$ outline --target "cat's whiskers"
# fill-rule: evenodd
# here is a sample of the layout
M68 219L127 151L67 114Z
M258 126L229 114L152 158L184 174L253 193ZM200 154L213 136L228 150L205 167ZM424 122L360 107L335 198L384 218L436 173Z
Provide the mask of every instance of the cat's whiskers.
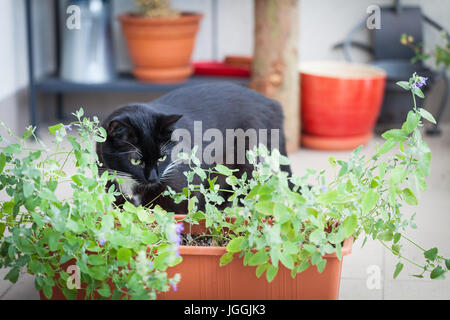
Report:
M130 142L124 140L123 142L124 142L134 148L135 148L134 152L135 152L141 157L143 156L140 150L135 145Z
M167 166L163 172L160 179L162 181L166 181L173 176L176 172L176 168L182 161L182 159L176 159Z
M161 154L165 154L167 150L168 150L172 147L175 142L171 140L170 140L166 142L160 146L160 150Z

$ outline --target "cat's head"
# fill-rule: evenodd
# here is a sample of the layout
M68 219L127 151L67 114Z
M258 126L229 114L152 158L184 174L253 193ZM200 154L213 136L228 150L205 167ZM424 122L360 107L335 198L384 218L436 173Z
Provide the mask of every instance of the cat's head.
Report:
M164 183L168 178L174 165L170 155L174 143L171 138L175 123L183 116L176 114L168 115L154 112L145 105L134 104L123 107L115 111L103 124L107 132L107 140L98 148L103 165L111 171L117 171L117 175L124 179L126 185L137 185L154 188Z

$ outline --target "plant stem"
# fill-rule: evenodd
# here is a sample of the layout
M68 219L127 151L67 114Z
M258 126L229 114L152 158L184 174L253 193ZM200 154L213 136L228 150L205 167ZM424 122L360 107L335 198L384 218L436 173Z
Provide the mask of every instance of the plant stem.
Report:
M379 240L381 244L395 255L397 255L399 258L404 260L414 265L423 270L425 269L424 266L420 265L409 259L405 257L398 253L396 253L388 246L381 240Z

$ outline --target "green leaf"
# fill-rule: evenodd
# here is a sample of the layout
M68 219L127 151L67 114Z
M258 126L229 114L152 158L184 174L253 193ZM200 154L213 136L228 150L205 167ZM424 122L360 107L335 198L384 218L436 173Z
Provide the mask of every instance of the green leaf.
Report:
M396 143L393 139L388 139L383 145L378 152L378 154L384 154L388 152L395 147Z
M363 213L367 213L375 206L377 202L379 197L379 193L372 189L369 189L365 194L362 201L362 211Z
M29 198L33 193L34 191L34 184L32 183L25 183L23 186L23 191L25 198Z
M52 295L53 295L53 291L51 286L47 284L44 284L42 288L43 291L45 296L47 299L51 299Z
M436 120L434 119L433 115L426 110L422 108L419 108L419 112L421 116L430 122L434 124L436 124Z
M20 154L21 152L21 146L18 144L11 144L3 149L4 154L9 155Z
M226 179L226 183L231 186L237 185L238 183L238 179L237 177L233 175L234 176L228 176Z
M107 298L111 296L111 291L109 285L107 283L103 283L101 289L98 290L98 293L103 297Z
M85 180L83 176L76 174L71 177L72 181L74 181L78 186L82 186L82 185L84 181Z
M244 239L244 237L238 237L233 239L227 244L226 248L228 252L233 253L241 251L240 245Z
M264 248L252 256L248 261L248 265L253 266L255 266L260 265L265 263L269 260L269 256Z
M280 260L283 265L287 268L291 270L295 268L294 262L291 255L285 252L282 252L280 256Z
M153 244L157 242L159 240L157 235L150 231L144 231L141 236L141 239L143 243L148 244Z
M56 202L58 201L54 193L48 189L47 188L43 188L40 192L40 197L49 201Z
M405 176L405 169L402 167L397 167L393 169L389 178L389 181L391 185L396 185L402 182Z
M233 259L233 253L229 252L225 254L220 258L220 266L224 266L231 262Z
M273 214L275 219L278 223L282 224L290 220L291 215L288 209L284 204L278 202L274 204Z
M308 269L310 265L309 261L306 259L307 260L303 260L300 264L295 267L295 269L296 273L300 273Z
M398 262L395 269L393 277L394 279L399 275L403 268L403 264L400 262Z
M0 238L3 238L3 235L6 228L6 224L4 223L0 223Z
M101 255L92 254L94 255L88 255L87 263L91 265L102 265L106 264L106 258Z
M354 231L357 226L357 217L354 213L353 215L347 216L343 223L344 233L345 231L345 237L348 237L353 234Z
M334 246L336 246L336 255L339 260L342 260L342 247L341 243L338 243Z
M412 90L414 94L423 99L424 98L424 94L420 88L416 87L415 86Z
M317 244L321 243L325 236L324 232L322 230L318 229L316 230L315 230L310 234L309 239L312 242Z
M275 267L271 264L270 264L267 270L266 274L266 278L269 283L272 282L276 275L278 271L278 267Z
M18 267L15 267L11 268L9 272L8 272L4 278L4 280L8 280L12 282L12 283L16 283L19 277L20 273L20 269Z
M231 176L233 172L227 167L223 165L219 164L217 164L215 168L220 174L227 176Z
M274 203L271 201L261 201L255 204L255 210L263 214L264 215L273 215L274 207Z
M410 90L411 88L411 87L408 81L400 81L396 83L396 84L406 90Z
M336 200L338 196L338 192L337 190L333 190L321 195L320 195L317 201L321 204L324 205L326 205Z
M334 168L336 167L336 159L332 156L330 157L329 157L328 161L331 167Z
M143 208L138 208L137 212L136 213L138 217L139 220L144 223L151 223L152 221L152 217L148 211Z
M437 267L433 269L430 275L430 278L433 279L443 279L445 278L444 275L446 272L447 271L440 266L437 266Z
M61 288L62 291L67 300L75 300L77 297L77 291L75 290L70 290L66 288Z
M435 246L435 248L430 249L424 252L424 257L429 260L432 261L434 261L436 259L438 251L438 250Z
M445 263L447 270L450 270L450 259L446 259L445 262Z
M402 190L402 194L407 204L412 205L418 205L418 201L415 195L414 194L409 188L404 188L406 189Z
M405 133L409 135L410 133L414 131L414 130L418 125L420 121L420 115L419 115L415 112L411 110L408 113L406 122L402 124L402 129Z
M5 154L1 153L0 156L0 173L2 173L6 163L6 158Z
M401 237L401 233L396 233L393 238L394 242L394 244L398 242L399 241Z
M105 267L106 266L90 266L88 270L88 274L94 279L102 281L106 279L108 275L107 274Z
M257 278L260 278L263 273L268 269L269 265L269 263L265 263L267 264L262 264L258 266L256 270L256 274Z
M392 129L387 131L382 134L382 137L387 140L392 140L398 142L402 142L406 140L408 135L402 130L398 129Z
M322 273L326 266L327 261L328 260L320 258L322 259L316 264L317 269L319 273Z
M56 251L58 248L58 242L60 238L60 234L57 232L52 230L52 231L49 232L48 237L48 241L49 249L52 251Z
M53 125L55 126L50 126L48 129L50 134L55 136L57 131L59 131L63 126L63 124L59 123L61 124Z
M130 249L121 247L123 248L121 248L118 250L117 255L118 260L122 261L127 262L130 260L132 254Z
M394 236L392 231L391 230L387 230L378 235L378 238L383 241L390 241L392 240Z

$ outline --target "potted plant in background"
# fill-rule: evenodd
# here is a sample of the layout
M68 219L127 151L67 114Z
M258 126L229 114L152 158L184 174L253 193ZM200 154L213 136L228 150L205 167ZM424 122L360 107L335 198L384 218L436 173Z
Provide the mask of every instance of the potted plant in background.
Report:
M308 148L324 150L350 150L368 142L373 135L373 130L382 104L386 79L386 73L381 69L370 65L346 62L324 61L303 62L300 67L300 78L302 127L301 144Z
M378 241L400 259L393 273L394 279L402 270L404 261L412 262L422 270L414 276L421 278L428 272L431 279L441 279L450 268L450 260L438 255L438 248L425 249L406 236L404 231L410 226L414 227L413 217L407 218L400 212L403 205L418 205L415 193L426 189L425 177L429 175L431 151L421 137L422 118L434 123L432 115L416 105L416 96L423 96L420 87L424 85L425 79L415 74L410 80L399 82L399 86L412 93L414 105L401 129L393 129L382 134L386 142L368 159L360 154L361 147L357 148L348 161L337 161L331 156L329 162L335 174L333 180L326 182L324 171L316 172L308 169L305 176L288 178L287 173L280 171L280 165L289 164L288 159L280 155L276 150L271 154L263 147L248 153L248 159L255 167L251 177L245 174L238 179L229 168L219 164L212 170L204 170L194 155L196 150L190 155L182 154L181 158L188 161L191 171L186 173L188 185L181 193L166 191L176 202L187 201L188 211L186 216L177 216L177 220L184 222L184 243L179 249L184 261L168 271L182 274L177 292L171 291L158 295L163 299L338 299L342 257L350 253L353 239L363 238L363 246L369 238ZM413 243L423 252L425 263L421 265L402 256L402 241ZM231 190L220 190L215 183L218 175L223 175ZM198 176L204 183L195 185L193 176ZM219 209L226 200L232 203L224 209ZM205 205L198 206L200 196L205 199ZM313 182L313 187L308 187L308 182ZM221 191L230 195L223 197ZM265 274L265 279L257 279Z
M185 81L193 72L193 68L190 62L200 21L203 15L189 12L180 12L171 8L169 0L136 0L139 10L138 14L130 13L121 15L117 18L122 24L122 29L125 36L130 56L134 66L133 73L139 80L156 83L172 83Z
M106 171L99 175L95 147L95 141L105 141L106 131L99 126L96 118L92 121L83 117L82 109L76 113L77 121L67 126L60 124L48 128L53 137L53 147L49 148L34 136L34 129L30 127L22 137L10 136L14 141L1 148L0 159L0 189L2 193L0 220L0 268L11 268L4 278L13 282L17 281L22 267L35 276L35 286L43 299L155 299L157 292L168 290L171 285L175 287L180 275L169 278L165 270L181 261L176 246L176 226L172 215L156 208L150 213L146 210L129 204L120 209L113 205L117 192L114 187L106 188L108 182L117 179ZM69 183L74 194L64 199L56 195ZM69 162L76 165L76 173L66 169ZM65 134L77 128L76 136ZM30 138L37 140L34 144L26 143ZM0 137L4 145L8 138Z

